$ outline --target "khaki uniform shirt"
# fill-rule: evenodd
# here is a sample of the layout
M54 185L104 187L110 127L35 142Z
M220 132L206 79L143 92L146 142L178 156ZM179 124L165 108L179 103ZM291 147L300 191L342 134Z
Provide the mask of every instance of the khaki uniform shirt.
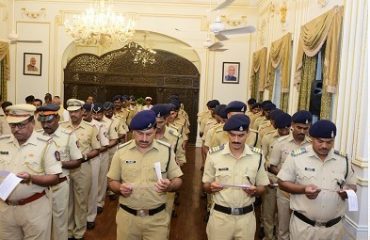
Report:
M209 147L214 147L219 145L212 145L212 140L215 133L218 128L219 130L220 126L222 130L222 128L224 124L225 123L218 123L214 125L207 131L206 137L205 135L204 146L211 148Z
M254 124L254 122L255 122L257 118L261 117L261 114L263 113L259 112L255 114L253 113L250 115L247 114L248 117L249 115L250 119L250 128L253 128Z
M92 121L90 123L97 128L98 135L99 141L99 142L102 147L110 145L109 144L108 129L103 123L98 121L94 119L92 119Z
M293 137L292 133L290 133L290 134L286 136L280 137L274 145L274 146L271 153L270 160L270 165L272 165L277 166L279 170L280 170L288 155L294 150L298 148L306 146L310 144L310 139L306 136L304 140L304 141L299 144L296 143Z
M96 149L100 149L101 146L99 142L99 138L97 129L89 123L83 120L82 120L80 124L75 128L72 124L71 122L66 122L62 124L62 128L63 127L74 132L76 135L78 139L78 146L82 154L85 154L91 151Z
M188 135L190 132L190 131L186 123L186 120L182 117L179 114L174 120L174 122L170 123L170 126L173 127L178 130L179 134L181 134L183 138L184 141L187 141L188 139Z
M324 161L319 158L310 145L293 152L289 155L277 177L282 180L304 185L313 184L322 189L316 199L308 199L305 194L291 194L290 205L291 209L299 212L311 219L320 222L324 222L345 214L345 207L347 203L341 199L337 192L340 188L337 182L344 180L346 184L356 184L356 178L353 170L350 161L346 161L346 157L338 153L332 149ZM348 171L346 179L346 171Z
M1 107L0 109L0 135L7 134L11 134L11 130L8 123L7 123L5 114L2 109Z
M262 142L262 151L264 155L265 159L265 169L267 169L270 165L270 156L275 142L281 137L276 129L272 131L264 135L264 136L261 142ZM277 176L269 172L267 172L269 178L272 182L277 183Z
M101 123L105 125L105 126L108 130L108 132L107 132L109 140L114 140L119 138L118 131L118 127L119 123L118 119L117 122L116 120L114 125L114 120L108 118L104 116L102 120L101 119Z
M202 138L203 141L206 141L206 138L209 131L211 129L218 124L216 119L212 118L208 119L207 118L207 123L205 125Z
M256 119L253 124L251 128L257 130L258 130L260 126L268 123L270 121L268 120L267 120L265 116L261 116L257 118Z
M188 127L189 129L190 125L189 117L186 111L182 108L180 108L178 114L186 120L187 127Z
M179 177L183 175L180 168L175 161L175 156L169 144L159 140L154 140L148 151L144 153L140 152L137 148L134 139L121 145L113 157L112 162L107 177L120 182L132 184L133 188L132 194L126 198L120 195L119 202L133 209L152 209L157 207L166 202L167 198L167 192L157 193L154 186L158 180L155 172L154 165L155 161L161 163L162 178L167 179L171 179Z
M159 140L163 141L170 144L172 148L175 152L176 161L179 162L184 163L186 162L186 158L185 151L182 146L183 140L181 136L177 131L177 130L168 126L165 126L165 131L163 136Z
M208 111L203 112L201 116L198 117L199 129L200 132L204 133L204 130L205 126L209 119L213 118L210 110L206 110Z
M55 146L50 137L44 136L37 132L33 132L26 142L21 145L18 142L12 135L4 135L0 137L0 169L3 171L7 171L16 174L20 172L27 172L34 175L58 174L62 173L61 165L56 156L59 154ZM37 193L39 193L47 189L47 187L43 187L35 184L25 184L19 183L11 194L8 199L12 201L16 201L27 198Z
M77 145L78 144L78 140L75 134L70 130L64 129L63 127L59 126L55 131L55 132L50 135L47 134L47 133L42 130L39 132L45 136L51 137L56 146L58 153L59 151L60 161L64 161L77 160L82 158L83 157L80 150ZM69 175L69 170L63 168L63 173L58 176L61 178Z
M239 159L237 159L231 154L228 142L224 147L220 147L215 151L210 150L206 160L202 182L205 183L211 183L215 181L221 184L229 184L236 185L245 184L250 185L252 184L257 186L262 185L268 185L269 181L262 162L260 167L260 161L262 161L262 154L255 151L252 151L250 147L246 145L244 151ZM226 188L214 194L213 199L215 203L226 207L237 208L244 207L254 203L255 198L247 194L240 188Z

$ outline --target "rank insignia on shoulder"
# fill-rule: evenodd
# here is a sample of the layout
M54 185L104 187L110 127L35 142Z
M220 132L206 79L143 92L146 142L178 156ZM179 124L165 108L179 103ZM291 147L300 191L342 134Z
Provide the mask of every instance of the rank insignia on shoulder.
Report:
M262 150L259 148L253 147L251 150L256 153L261 154L262 154Z
M168 143L160 140L157 140L157 142L167 147L171 147L172 146Z
M300 148L295 150L294 149L291 153L291 156L296 157L294 156L298 156L307 152L306 148Z
M128 164L134 164L137 162L134 160L125 160L125 163Z
M212 147L209 151L210 154L217 152L218 152L224 149L224 145L218 145L220 146Z
M3 139L7 139L11 138L12 135L10 134L2 134L4 135L0 135L0 140Z
M348 158L348 155L343 152L336 150L333 152L337 155L341 156L345 158Z
M174 136L179 137L179 133L178 132L173 130L169 130L169 133Z
M39 135L41 136L37 136L37 139L43 141L50 143L52 142L52 138L51 138L47 136Z

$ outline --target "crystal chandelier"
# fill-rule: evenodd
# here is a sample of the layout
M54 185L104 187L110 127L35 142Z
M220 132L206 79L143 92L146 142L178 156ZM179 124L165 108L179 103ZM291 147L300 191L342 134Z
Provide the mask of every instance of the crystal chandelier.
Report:
M121 15L114 13L110 4L106 4L104 0L95 1L94 7L87 8L81 15L75 15L70 19L66 20L64 24L67 33L68 33L73 37L75 42L84 45L108 45L117 40L121 42L125 43L133 37L134 32L134 21L129 18L126 19Z
M144 47L141 46L135 42L129 42L127 46L129 50L133 56L133 63L136 64L142 64L144 68L148 64L152 64L156 63L156 61L155 56L157 52L155 50L148 48L145 47L146 39L146 33L144 36Z

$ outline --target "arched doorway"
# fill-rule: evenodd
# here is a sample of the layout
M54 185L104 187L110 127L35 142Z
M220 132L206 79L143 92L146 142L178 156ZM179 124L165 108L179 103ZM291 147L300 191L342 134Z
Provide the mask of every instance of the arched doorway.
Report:
M192 62L176 54L162 50L156 49L156 63L149 65L133 64L134 57L127 46L123 48L109 52L99 57L92 54L80 54L71 59L64 70L64 99L74 98L85 99L89 95L94 96L98 102L110 101L115 94L134 95L136 98L150 96L153 98L154 103L162 103L167 102L169 96L174 94L178 95L184 104L185 108L189 115L191 126L191 132L189 139L189 143L195 143L196 139L197 125L196 117L198 110L199 88L200 75L198 70Z

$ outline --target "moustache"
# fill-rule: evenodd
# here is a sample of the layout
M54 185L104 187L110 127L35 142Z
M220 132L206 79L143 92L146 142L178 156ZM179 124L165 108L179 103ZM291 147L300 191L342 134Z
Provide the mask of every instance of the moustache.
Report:
M238 142L232 142L232 144L236 144L240 145L242 143Z
M150 142L146 141L139 141L139 143L148 144Z

